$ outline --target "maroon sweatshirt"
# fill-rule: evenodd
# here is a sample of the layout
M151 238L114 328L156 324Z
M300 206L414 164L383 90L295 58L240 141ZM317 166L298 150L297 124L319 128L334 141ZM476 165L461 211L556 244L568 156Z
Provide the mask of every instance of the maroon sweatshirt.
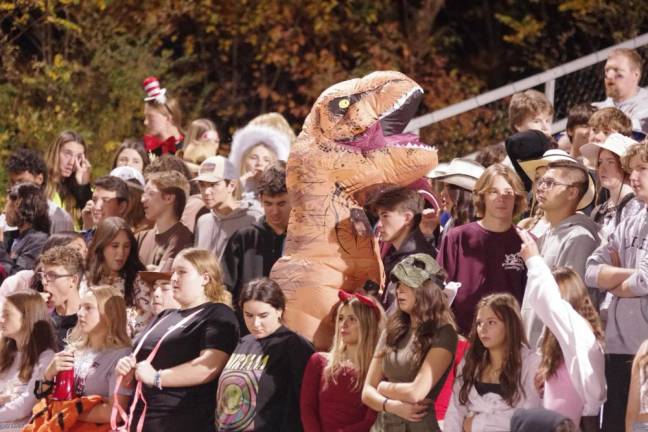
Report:
M439 263L448 273L448 280L462 283L452 306L461 333L467 336L470 330L475 313L475 307L481 298L496 292L507 292L513 295L521 305L526 283L526 268L520 254L521 241L513 225L508 231L499 233L488 231L475 222L449 229L443 238L438 256Z

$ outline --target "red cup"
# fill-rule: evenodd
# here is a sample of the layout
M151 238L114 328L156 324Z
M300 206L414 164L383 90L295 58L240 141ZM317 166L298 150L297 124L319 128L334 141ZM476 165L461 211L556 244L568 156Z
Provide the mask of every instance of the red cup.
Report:
M51 397L53 400L62 401L70 400L75 398L75 385L74 368L69 370L63 371L58 372L55 379L55 386Z

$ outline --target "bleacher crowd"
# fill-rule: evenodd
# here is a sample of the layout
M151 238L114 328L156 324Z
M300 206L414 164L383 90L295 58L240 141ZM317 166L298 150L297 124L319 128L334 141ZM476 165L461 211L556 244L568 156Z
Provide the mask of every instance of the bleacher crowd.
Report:
M334 315L335 334L328 351L316 352L311 342L282 322L287 300L281 286L269 277L273 265L282 255L291 213L286 164L296 137L285 119L275 112L261 115L234 133L228 158L218 155L220 140L216 125L209 119L196 119L184 128L180 105L153 76L144 81L144 138L125 140L114 154L112 170L94 179L85 141L76 131L61 131L44 155L23 147L9 155L4 165L9 181L0 234L0 431L51 431L408 431L478 432L483 431L648 431L648 139L648 91L639 87L642 58L632 49L613 50L605 65L606 102L571 107L565 134L551 135L553 106L543 94L531 89L512 96L507 114L513 133L503 145L488 146L474 159L463 157L441 164L412 186L383 185L364 206L379 242L386 283L360 285L354 293L340 291Z

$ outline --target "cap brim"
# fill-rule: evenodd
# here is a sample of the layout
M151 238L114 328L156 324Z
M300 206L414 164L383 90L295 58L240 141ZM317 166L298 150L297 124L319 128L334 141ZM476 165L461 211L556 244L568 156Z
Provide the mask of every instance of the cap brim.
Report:
M528 178L532 181L534 181L536 173L537 168L543 167L547 167L550 162L546 160L542 159L532 160L519 162L520 166Z
M577 210L582 210L589 206L594 200L596 196L596 189L594 181L592 175L588 170L588 190L578 203Z
M435 181L439 181L450 184L460 187L469 191L473 191L477 180L473 177L468 176L463 174L445 174L434 178Z
M170 281L172 274L171 272L163 272L145 271L141 271L137 273L141 279L145 282L149 284L154 284L156 281L161 280Z
M207 174L203 174L203 175L196 176L196 177L191 180L194 181L200 181L212 183L216 183L225 180L223 177L220 177L212 175Z

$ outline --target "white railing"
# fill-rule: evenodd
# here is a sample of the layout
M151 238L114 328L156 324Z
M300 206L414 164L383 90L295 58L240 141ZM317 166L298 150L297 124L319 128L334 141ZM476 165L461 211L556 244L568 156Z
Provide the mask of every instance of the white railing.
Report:
M419 134L420 129L430 125L480 107L490 103L537 86L544 85L546 97L553 103L554 101L555 81L559 78L606 60L608 53L617 48L630 48L634 49L648 44L648 32L637 37L561 65L546 71L484 93L477 96L435 111L412 119L406 127L405 131ZM552 128L552 133L564 130L566 123L566 117L553 123Z

